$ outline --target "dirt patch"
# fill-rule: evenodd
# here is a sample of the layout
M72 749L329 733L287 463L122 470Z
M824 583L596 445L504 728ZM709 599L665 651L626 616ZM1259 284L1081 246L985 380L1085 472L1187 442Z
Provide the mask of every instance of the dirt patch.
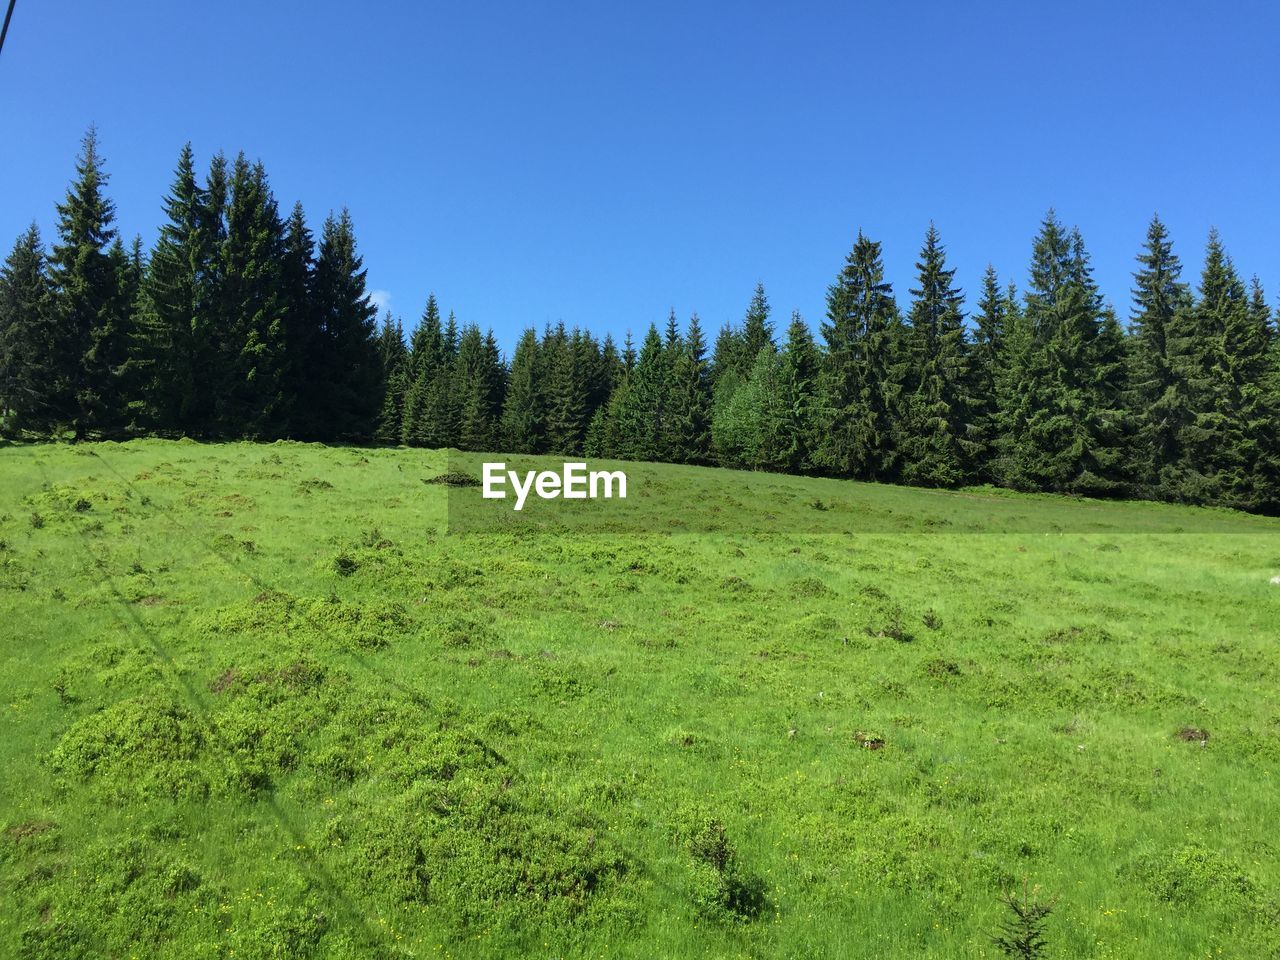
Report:
M1183 742L1197 742L1204 744L1210 738L1210 734L1208 730L1203 728L1192 726L1184 726L1177 731L1176 737Z
M51 821L35 820L11 826L5 830L5 837L14 843L20 843L25 840L39 836L55 828L56 824Z
M218 694L222 693L235 684L239 679L241 675L237 669L233 667L225 671L209 684L211 692Z

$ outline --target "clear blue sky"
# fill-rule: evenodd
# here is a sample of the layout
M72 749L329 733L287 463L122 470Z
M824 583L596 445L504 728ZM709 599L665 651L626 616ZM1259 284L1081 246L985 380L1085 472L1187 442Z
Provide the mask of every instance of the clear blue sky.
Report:
M859 228L883 242L889 276L904 304L916 253L930 218L937 222L966 292L972 295L987 261L1021 284L1037 223L1049 205L1083 230L1105 293L1127 317L1132 262L1153 211L1165 217L1185 262L1198 271L1206 232L1216 223L1243 274L1259 274L1274 304L1280 291L1280 13L1273 3L633 3L433 3L229 2L217 4L20 0L0 63L0 239L5 247L33 217L48 234L84 128L97 123L123 230L153 240L179 147L191 139L202 166L218 148L263 159L284 210L299 198L316 226L330 208L350 207L373 287L411 326L430 290L462 319L494 327L507 348L520 327L559 321L617 333L697 310L709 330L741 316L757 279L764 280L780 327L795 307L817 326L828 286Z

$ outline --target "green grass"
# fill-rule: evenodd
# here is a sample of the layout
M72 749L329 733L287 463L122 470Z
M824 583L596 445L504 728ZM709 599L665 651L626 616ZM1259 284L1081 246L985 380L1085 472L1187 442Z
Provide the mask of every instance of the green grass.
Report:
M0 790L0 956L24 958L383 957L994 957L1004 892L1028 880L1057 902L1046 930L1053 957L1266 957L1280 954L1280 881L1275 824L1280 748L1277 521L1170 506L1089 503L984 490L952 494L671 466L633 467L634 528L686 533L531 532L507 516L492 534L448 534L445 487L421 483L466 459L434 451L145 442L0 448L0 697L4 780Z

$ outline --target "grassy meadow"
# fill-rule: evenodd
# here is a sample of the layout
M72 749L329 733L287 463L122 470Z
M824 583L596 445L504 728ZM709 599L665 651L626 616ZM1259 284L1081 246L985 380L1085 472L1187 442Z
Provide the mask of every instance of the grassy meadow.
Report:
M493 509L488 532L450 533L451 500L468 490L424 481L471 467L442 451L142 441L0 448L0 756L0 956L23 959L457 957L992 958L1003 892L1027 881L1055 906L1045 929L1052 958L1260 958L1280 956L1280 653L1280 521L1215 511L970 490L948 493L688 467L635 465L627 508L597 501L584 507L599 523L572 530ZM644 507L630 528L608 525L634 504Z

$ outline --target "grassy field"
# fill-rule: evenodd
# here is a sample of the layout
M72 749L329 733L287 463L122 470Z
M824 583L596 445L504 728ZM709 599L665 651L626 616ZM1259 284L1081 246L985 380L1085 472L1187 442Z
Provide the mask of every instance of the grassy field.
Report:
M0 956L21 958L710 957L938 958L998 956L990 938L1006 914L999 894L1027 879L1055 904L1047 929L1051 957L1279 957L1280 586L1280 523L1174 506L1092 503L982 491L943 493L669 466L634 467L631 498L647 505L633 532L543 531L502 518L497 533L449 534L445 486L423 483L462 462L441 452L147 441L141 443L0 448L0 694L4 780L0 790Z

